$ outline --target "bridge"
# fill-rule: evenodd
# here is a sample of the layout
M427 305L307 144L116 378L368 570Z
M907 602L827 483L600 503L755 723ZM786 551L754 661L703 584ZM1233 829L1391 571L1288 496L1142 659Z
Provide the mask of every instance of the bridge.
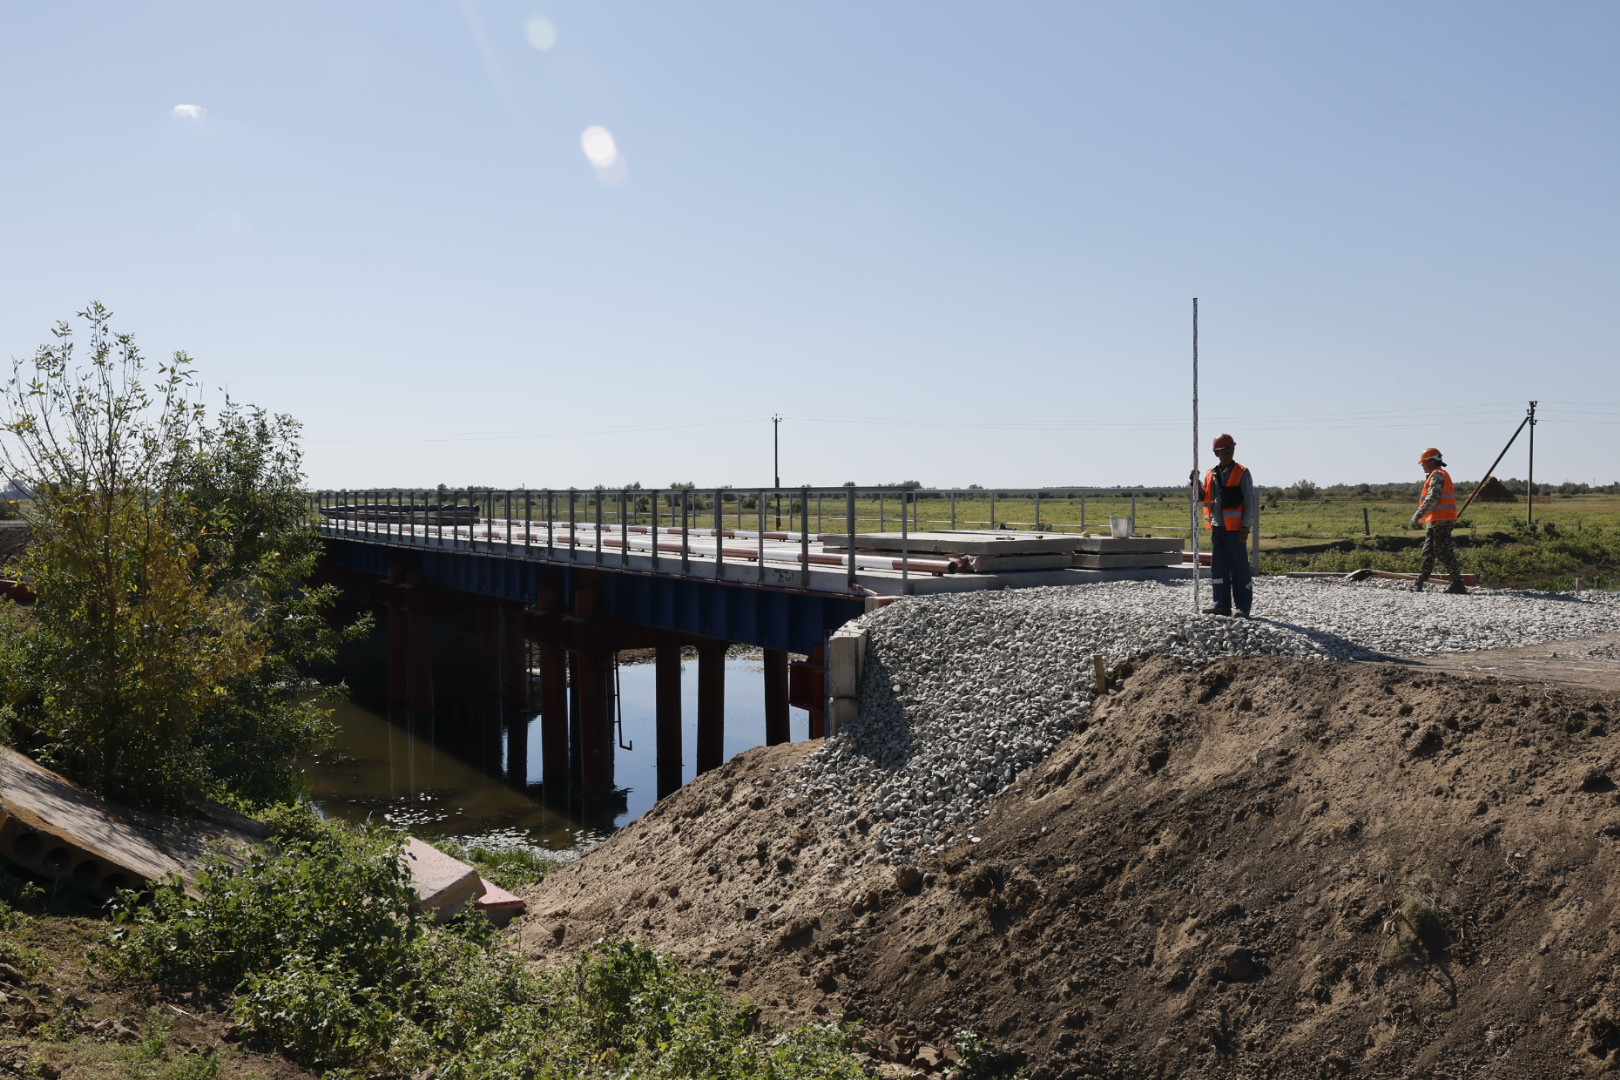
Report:
M810 737L826 735L825 653L828 634L865 611L901 596L1186 574L1180 549L1188 528L1186 499L1151 506L1153 522L1137 522L1137 493L936 491L842 487L837 489L391 490L313 492L306 513L324 539L326 577L372 598L386 633L390 710L430 713L434 703L434 622L451 610L475 613L483 687L517 713L529 706L531 658L538 671L543 770L548 781L574 775L586 792L611 790L613 771L613 659L623 649L654 649L659 795L680 785L680 651L694 647L698 658L697 769L704 772L722 763L725 654L732 643L764 650L765 743L787 741L791 706L808 711Z

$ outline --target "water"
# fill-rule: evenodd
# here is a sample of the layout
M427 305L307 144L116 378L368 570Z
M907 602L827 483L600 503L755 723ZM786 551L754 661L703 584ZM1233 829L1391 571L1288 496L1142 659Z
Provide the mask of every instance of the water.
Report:
M619 678L623 741L615 753L615 791L589 800L558 785L542 785L542 741L538 716L528 712L519 721L527 730L525 759L513 761L511 737L495 711L458 702L440 707L433 716L392 723L377 712L353 702L337 702L333 719L341 729L332 746L301 763L313 797L323 811L339 818L398 826L426 839L445 837L500 846L523 845L563 857L585 850L646 811L656 802L655 664L621 663ZM724 753L727 758L764 742L763 669L760 653L728 656L726 663ZM682 783L694 778L696 756L697 660L688 657L682 664ZM792 739L808 738L808 714L795 708L790 711Z

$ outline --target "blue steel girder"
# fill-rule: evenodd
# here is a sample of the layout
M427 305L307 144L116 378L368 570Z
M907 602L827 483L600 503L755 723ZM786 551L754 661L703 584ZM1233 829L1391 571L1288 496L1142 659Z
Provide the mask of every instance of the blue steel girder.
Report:
M864 601L859 597L767 588L745 584L622 571L608 566L579 566L578 570L596 573L600 588L599 614L671 631L804 654L824 642L826 634L863 613ZM420 574L425 582L441 588L529 604L536 600L542 570L558 569L564 574L563 600L571 606L578 588L576 567L490 553L423 550L329 538L326 545L332 562L349 569L386 577L391 558L400 558L409 571Z
M805 653L824 642L826 634L861 614L865 604L861 598L792 591L699 579L605 571L601 573L602 613L645 625L766 648Z

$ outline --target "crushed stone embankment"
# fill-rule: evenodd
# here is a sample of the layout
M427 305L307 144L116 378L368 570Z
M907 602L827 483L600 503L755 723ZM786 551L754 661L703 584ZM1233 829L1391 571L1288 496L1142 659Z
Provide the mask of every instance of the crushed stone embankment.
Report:
M940 731L924 713L948 701L958 727L1014 699L984 697L985 687L1026 681L1043 689L1032 709L1066 717L1049 750L956 826L884 836L877 803L851 788L841 809L806 774L840 741L753 750L673 796L592 854L533 889L520 945L537 963L557 962L599 936L628 936L717 968L728 983L776 1014L840 1010L862 1018L881 1057L928 1065L958 1029L976 1030L1034 1076L1457 1075L1547 1077L1615 1065L1620 1042L1620 946L1613 933L1620 820L1616 695L1263 653L1262 638L1323 631L1140 613L1154 632L1249 650L1192 666L1172 654L1112 662L1120 684L1091 707L1076 702L1090 664L1057 667L1042 648L1002 650L999 668L966 680L984 650L935 642L935 664L922 675L879 628L944 604L897 604L872 619L875 668L922 753ZM1062 639L1091 614L1050 609L1008 636ZM1601 630L1616 611L1601 601L1540 634Z

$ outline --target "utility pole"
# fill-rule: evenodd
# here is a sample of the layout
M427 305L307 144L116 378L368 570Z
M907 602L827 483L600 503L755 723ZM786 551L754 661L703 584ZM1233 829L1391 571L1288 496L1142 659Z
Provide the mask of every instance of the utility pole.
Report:
M1536 424L1535 413L1538 402L1531 400L1528 406L1527 419L1529 427L1529 456L1527 490L1527 516L1526 521L1527 527L1533 526L1534 480L1534 432Z
M773 500L775 504L775 521L777 530L781 530L779 451L779 426L782 419L779 415L773 414L772 418L773 428Z
M1198 298L1192 299L1192 471L1190 475L1191 496L1190 541L1192 556L1193 584L1192 596L1193 614L1200 614L1200 565L1199 478L1198 474L1199 454L1198 416L1199 410L1198 379Z

